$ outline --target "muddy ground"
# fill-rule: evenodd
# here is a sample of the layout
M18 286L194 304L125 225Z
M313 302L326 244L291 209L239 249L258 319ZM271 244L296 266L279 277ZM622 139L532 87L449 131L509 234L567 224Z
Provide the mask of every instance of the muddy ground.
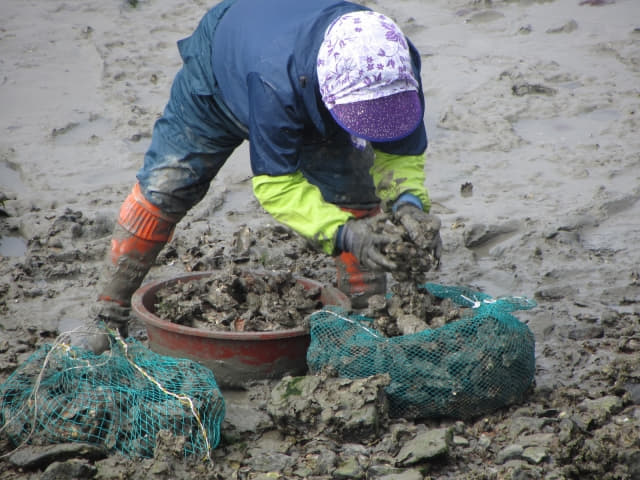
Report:
M564 0L391 2L382 0L365 2L395 18L421 51L430 142L426 172L435 212L442 218L443 254L441 268L426 280L449 285L466 285L495 296L522 295L537 300L537 308L517 313L536 338L536 385L525 402L474 420L391 421L376 438L361 442L280 434L266 411L272 384L256 384L247 390L224 392L228 409L222 444L213 452L214 464L185 464L167 439L156 460L132 461L117 456L60 462L46 474L17 467L8 460L13 446L1 442L0 477L9 479L93 477L100 478L519 478L640 478L640 243L640 139L640 5L634 0L595 2ZM132 185L155 120L165 105L171 80L180 65L175 42L189 34L210 5L200 0L116 2L46 0L3 2L0 31L0 381L4 380L38 347L79 324L95 298L95 285L117 211ZM333 261L310 250L304 242L271 221L251 195L246 144L226 164L205 198L183 221L146 280L165 278L187 271L219 268L233 259L268 268L280 268L329 283L334 281ZM445 452L412 464L404 456L412 440L443 428L451 433ZM237 242L248 234L258 239L249 254ZM144 342L144 327L135 322L131 332Z

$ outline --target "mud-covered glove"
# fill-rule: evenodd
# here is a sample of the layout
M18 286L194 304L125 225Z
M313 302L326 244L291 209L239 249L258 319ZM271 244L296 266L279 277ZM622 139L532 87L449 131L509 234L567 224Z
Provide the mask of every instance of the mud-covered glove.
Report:
M404 227L412 240L419 248L429 251L434 258L434 265L436 269L440 262L442 247L442 243L440 235L441 221L437 216L426 213L416 204L412 202L398 203L394 206L393 211L394 216Z
M362 219L354 219L350 220L339 229L336 239L336 245L339 249L353 253L363 267L375 270L382 270L391 271L397 268L396 264L384 256L380 251L378 247L392 241L387 236L374 232L371 224L373 217Z

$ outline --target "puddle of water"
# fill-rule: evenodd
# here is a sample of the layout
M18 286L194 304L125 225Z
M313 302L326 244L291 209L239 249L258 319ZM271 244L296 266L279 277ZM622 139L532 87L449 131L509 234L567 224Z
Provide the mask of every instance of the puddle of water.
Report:
M541 119L525 119L518 121L515 125L515 132L526 141L536 144L554 143L569 146L598 143L602 132L620 115L616 110L596 110L587 114L575 117L560 117Z
M21 237L17 236L0 236L0 257L15 257L24 256L27 250L27 243L25 239Z

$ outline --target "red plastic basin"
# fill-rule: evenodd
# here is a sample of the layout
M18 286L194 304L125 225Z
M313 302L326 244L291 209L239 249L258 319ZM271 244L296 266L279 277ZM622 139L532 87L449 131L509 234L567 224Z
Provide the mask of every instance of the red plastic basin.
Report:
M155 315L156 293L166 286L211 276L213 272L200 272L179 275L170 279L151 282L138 289L132 297L132 310L145 325L148 335L150 348L157 353L169 356L192 359L213 370L218 386L232 388L241 388L249 381L281 378L286 375L299 375L307 372L306 355L310 340L309 332L303 328L262 332L238 332L218 331L184 326L163 319ZM306 288L320 287L321 291L321 301L323 305L336 305L346 309L350 309L350 302L347 296L335 288L307 278L295 279Z

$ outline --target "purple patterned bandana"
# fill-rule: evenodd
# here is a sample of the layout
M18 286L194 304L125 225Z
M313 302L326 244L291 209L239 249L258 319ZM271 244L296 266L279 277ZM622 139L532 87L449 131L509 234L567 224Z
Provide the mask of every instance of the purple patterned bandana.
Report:
M423 115L418 91L418 83L413 75L410 53L404 34L390 18L374 11L357 11L340 16L328 27L318 53L317 72L322 99L337 123L354 136L373 141L391 141L403 138L415 130Z

